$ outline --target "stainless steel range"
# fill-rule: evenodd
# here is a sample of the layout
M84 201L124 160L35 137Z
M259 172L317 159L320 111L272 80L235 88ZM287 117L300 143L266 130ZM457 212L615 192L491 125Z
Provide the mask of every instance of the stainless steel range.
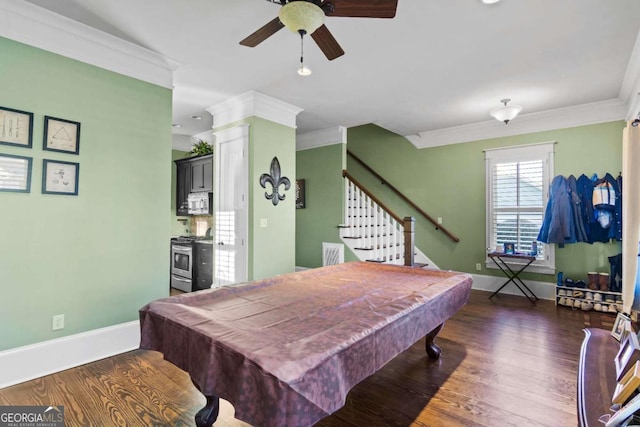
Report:
M193 243L195 239L187 237L172 238L171 245L171 272L170 287L186 292L192 292L193 288Z

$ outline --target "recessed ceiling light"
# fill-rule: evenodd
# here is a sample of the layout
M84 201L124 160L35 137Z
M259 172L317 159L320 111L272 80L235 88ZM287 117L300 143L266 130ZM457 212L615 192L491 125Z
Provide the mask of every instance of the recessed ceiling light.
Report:
M181 126L181 124L172 124L172 127L175 128L180 128Z
M197 120L201 120L202 118L203 117L198 115L195 115L191 116L192 119Z
M498 2L501 0L481 0L484 2L482 3L489 4L493 4Z

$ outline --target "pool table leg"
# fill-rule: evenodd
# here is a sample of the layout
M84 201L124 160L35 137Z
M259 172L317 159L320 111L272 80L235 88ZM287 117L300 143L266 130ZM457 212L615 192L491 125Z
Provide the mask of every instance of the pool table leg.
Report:
M195 418L195 422L197 427L211 427L217 419L219 412L219 399L217 396L209 395L205 395L206 400L206 404L201 410L196 413ZM192 382L197 389L202 393L202 391L195 381L194 382L192 378Z
M439 333L443 326L443 324L441 324L435 328L430 332L426 336L426 352L430 358L435 360L439 358L441 353L441 349L434 342L435 337Z
M197 427L211 427L217 419L219 412L219 398L216 396L205 396L207 402L204 408L197 412L195 416L195 422Z

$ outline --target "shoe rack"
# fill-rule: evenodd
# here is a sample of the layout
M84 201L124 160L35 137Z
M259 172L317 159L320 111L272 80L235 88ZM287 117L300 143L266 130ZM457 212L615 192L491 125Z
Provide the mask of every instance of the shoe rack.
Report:
M556 287L556 305L564 306L585 311L593 310L615 314L622 311L623 300L621 292L612 292L609 288L609 274L605 273L588 272L588 284L581 280L575 281L570 279L562 280L562 273L558 273L558 281Z
M556 305L564 306L575 309L580 309L584 311L588 311L593 310L615 314L622 310L623 301L621 292L616 292L593 290L585 288L568 287L564 286L556 286Z

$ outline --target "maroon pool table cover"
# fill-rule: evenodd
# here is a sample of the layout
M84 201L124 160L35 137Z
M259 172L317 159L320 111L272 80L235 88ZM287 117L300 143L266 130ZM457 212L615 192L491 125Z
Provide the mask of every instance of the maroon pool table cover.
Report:
M468 301L473 278L467 274L370 263L353 262L294 273L240 285L196 292L154 301L140 310L141 330L141 348L162 352L165 359L187 372L203 394L224 398L234 405L237 418L258 426L307 426L341 408L350 389L453 315Z

